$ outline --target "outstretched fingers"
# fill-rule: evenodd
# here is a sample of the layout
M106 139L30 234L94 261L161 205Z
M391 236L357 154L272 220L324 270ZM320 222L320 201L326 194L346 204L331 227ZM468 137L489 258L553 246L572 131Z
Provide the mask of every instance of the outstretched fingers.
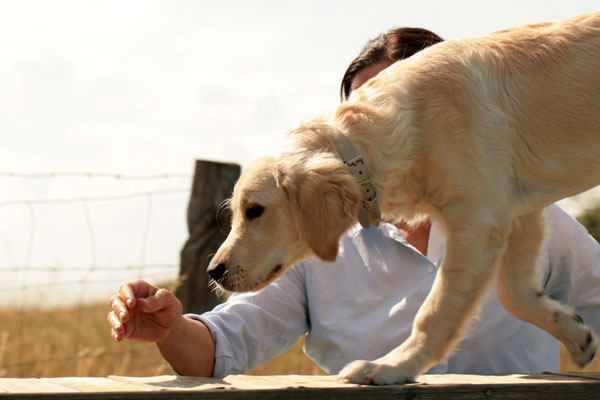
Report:
M125 329L124 325L118 316L114 311L110 311L107 316L107 321L111 329L111 335L114 341L118 342L122 341L125 336Z

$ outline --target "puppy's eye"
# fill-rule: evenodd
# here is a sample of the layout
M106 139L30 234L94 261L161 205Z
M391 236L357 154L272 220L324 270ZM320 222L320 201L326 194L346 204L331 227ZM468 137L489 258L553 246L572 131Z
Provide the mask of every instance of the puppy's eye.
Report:
M247 219L252 220L260 216L264 211L264 207L260 205L256 204L255 204L248 207L245 212Z

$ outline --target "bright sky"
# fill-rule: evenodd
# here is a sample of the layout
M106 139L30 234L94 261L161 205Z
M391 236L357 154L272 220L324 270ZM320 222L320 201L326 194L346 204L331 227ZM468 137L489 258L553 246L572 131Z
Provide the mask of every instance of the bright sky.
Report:
M176 1L0 0L0 172L90 171L129 174L192 172L195 158L247 163L292 125L321 114L328 119L339 102L339 82L344 69L367 40L392 27L413 26L425 27L448 39L476 36L500 29L543 21L555 21L598 10L598 1L431 1L424 2L323 0L281 1ZM186 237L185 216L186 193L153 200L151 233L145 236L148 199L111 209L94 206L82 214L82 204L62 210L48 206L35 208L35 241L32 237L32 217L26 206L0 206L0 241L0 265L78 265L147 262L177 262L179 249ZM188 188L190 179L125 185L105 180L67 179L26 180L0 176L0 200L110 195L160 188Z

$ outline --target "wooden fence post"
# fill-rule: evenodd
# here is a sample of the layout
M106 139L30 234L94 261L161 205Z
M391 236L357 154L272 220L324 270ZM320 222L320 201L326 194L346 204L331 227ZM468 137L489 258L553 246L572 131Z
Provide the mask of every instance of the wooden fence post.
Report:
M240 166L236 164L230 164L201 160L197 160L196 163L191 196L188 206L187 219L190 236L181 251L180 257L180 273L178 285L175 291L176 296L180 299L183 305L184 312L201 313L211 309L222 301L208 287L208 276L206 272L210 258L218 249L226 237L230 226L230 216L228 212L220 212L217 217L218 206L230 196L234 185L240 174Z

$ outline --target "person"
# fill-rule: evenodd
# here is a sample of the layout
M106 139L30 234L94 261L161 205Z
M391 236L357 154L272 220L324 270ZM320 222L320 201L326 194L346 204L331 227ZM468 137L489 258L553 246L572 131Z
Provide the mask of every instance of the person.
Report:
M389 352L409 336L414 316L431 288L441 262L445 243L440 227L434 222L427 222L415 228L383 222L364 231L358 224L341 237L339 254L335 263L325 263L314 257L291 268L278 280L258 292L235 294L211 311L200 315L190 314L182 315L182 306L172 293L143 281L126 282L111 299L111 309L107 318L114 340L134 339L155 342L163 356L178 374L194 376L221 376L249 371L292 346L301 334L307 333L305 351L325 372L336 374L348 363L357 359L373 360ZM493 286L466 335L451 355L430 369L429 373L456 373L489 374L535 372L559 369L558 343L552 336L536 327L517 319L503 309L497 300ZM545 237L538 259L537 271L541 290L555 299L573 306L582 317L598 331L600 320L600 247L584 228L557 206L553 205L545 208ZM350 96L352 91L392 63L441 40L437 35L422 29L401 28L387 32L367 44L345 73L340 92L343 98Z

